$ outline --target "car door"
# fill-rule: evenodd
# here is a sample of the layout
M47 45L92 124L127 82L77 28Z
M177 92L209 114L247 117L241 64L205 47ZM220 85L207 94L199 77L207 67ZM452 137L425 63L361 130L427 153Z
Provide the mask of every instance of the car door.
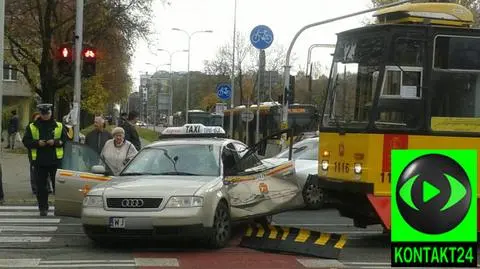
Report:
M104 183L110 180L112 175L111 170L101 159L99 155L91 148L84 144L70 142L65 145L64 156L61 166L56 172L55 215L58 216L81 217L83 199L90 189L99 184ZM99 165L104 167L106 172L101 174L91 172L93 167L99 169Z
M301 189L294 177L295 167L294 163L290 158L287 162L277 165L265 165L257 155L264 153L267 141L276 135L272 135L264 139L255 145L245 150L240 143L234 143L239 158L236 163L234 171L225 175L224 181L230 201L231 211L231 216L237 219L246 218L261 215L268 215L273 214L303 206L303 200L301 194Z

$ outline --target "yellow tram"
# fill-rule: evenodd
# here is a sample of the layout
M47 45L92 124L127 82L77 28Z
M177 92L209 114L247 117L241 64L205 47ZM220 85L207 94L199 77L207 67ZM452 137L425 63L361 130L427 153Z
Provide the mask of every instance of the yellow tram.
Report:
M339 33L320 127L319 160L318 176L311 176L309 180L313 181L331 197L337 198L336 207L343 216L353 219L356 227L365 227L369 225L382 224L386 230L390 230L390 155L392 149L480 149L480 29L472 28L474 17L470 11L461 5L450 3L411 3L380 10L374 14L378 20L376 24ZM477 188L477 205L480 190Z

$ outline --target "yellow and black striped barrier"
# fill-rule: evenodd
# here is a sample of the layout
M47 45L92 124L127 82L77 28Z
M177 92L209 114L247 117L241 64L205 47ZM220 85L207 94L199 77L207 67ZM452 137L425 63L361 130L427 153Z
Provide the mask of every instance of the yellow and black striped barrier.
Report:
M338 259L341 251L346 243L346 236L338 234L324 233L303 229L270 225L258 224L249 225L241 241L240 246L243 247L266 251L281 252L286 252L315 257L331 259Z

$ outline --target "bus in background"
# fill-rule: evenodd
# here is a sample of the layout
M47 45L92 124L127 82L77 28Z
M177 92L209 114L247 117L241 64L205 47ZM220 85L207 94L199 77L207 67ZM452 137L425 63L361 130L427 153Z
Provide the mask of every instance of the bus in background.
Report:
M293 104L289 106L289 113L288 117L289 127L294 129L294 136L297 136L305 132L315 132L318 128L319 121L318 112L315 105L309 104ZM264 102L266 103L261 103L259 108L260 120L259 128L260 132L259 139L270 135L280 131L281 117L281 107L279 103L275 102ZM233 133L232 138L246 142L246 123L241 118L242 112L247 111L247 107L243 105L230 109L224 110L224 129L228 131L230 122L230 114L233 113ZM253 120L249 122L249 129L248 133L249 137L249 144L254 144L255 140L256 124L256 118L257 106L252 104L249 109L254 115Z

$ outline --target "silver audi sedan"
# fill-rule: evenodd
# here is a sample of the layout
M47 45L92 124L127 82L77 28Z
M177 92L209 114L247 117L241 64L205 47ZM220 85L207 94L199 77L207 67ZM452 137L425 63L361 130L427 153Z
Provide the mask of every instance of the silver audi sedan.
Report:
M55 215L62 216L80 217L84 230L88 237L97 242L103 242L109 239L118 239L144 237L150 238L178 236L187 237L201 237L212 248L220 248L225 246L230 238L232 222L254 219L267 222L271 215L293 209L303 207L302 191L294 177L295 164L291 161L276 165L262 162L255 147L249 148L242 142L226 138L224 130L220 127L207 127L200 124L188 124L181 127L172 127L165 129L161 140L145 147L129 162L119 175L112 177L107 165L87 146L78 144L70 144L66 150L70 152L56 175L56 192Z

